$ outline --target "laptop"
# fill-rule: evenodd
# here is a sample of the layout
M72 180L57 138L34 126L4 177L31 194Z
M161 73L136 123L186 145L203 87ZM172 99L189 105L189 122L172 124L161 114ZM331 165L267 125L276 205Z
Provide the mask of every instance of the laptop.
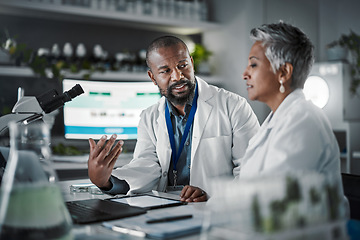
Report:
M106 221L139 215L145 213L149 210L163 208L178 206L187 204L186 202L182 202L179 200L148 194L138 194L140 195L116 197L105 199L92 199L73 201L66 202L67 207L74 223L78 224L82 224Z
M66 202L67 207L71 216L73 223L80 224L85 224L105 221L124 218L138 215L146 213L146 209L140 207L132 206L122 203L112 201L109 199L89 199L85 200L72 201Z

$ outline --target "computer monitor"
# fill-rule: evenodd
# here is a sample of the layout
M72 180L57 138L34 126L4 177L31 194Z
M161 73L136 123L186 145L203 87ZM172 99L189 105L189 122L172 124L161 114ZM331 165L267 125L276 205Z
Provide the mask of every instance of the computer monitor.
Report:
M137 139L137 127L140 119L140 115L143 110L155 103L161 98L158 87L154 85L151 81L134 81L130 82L118 81L101 81L89 80L63 79L63 89L69 89L76 84L80 84L84 91L84 93L71 101L66 103L63 108L64 120L64 133L66 139L89 139L87 138L99 139L104 135L118 134L118 139Z

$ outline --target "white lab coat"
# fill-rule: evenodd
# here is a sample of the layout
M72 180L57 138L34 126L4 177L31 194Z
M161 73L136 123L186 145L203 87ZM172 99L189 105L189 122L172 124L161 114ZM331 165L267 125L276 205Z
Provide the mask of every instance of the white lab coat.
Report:
M340 155L338 145L329 122L323 111L305 99L305 97L301 89L297 89L287 96L273 115L272 111L262 125L258 133L250 141L249 146L241 163L240 175L240 179L265 174L281 173L291 171L317 171L321 173L334 173L336 177L340 177Z
M243 156L248 145L249 139L255 135L259 128L259 124L256 116L247 102L244 98L220 88L209 85L201 79L197 77L199 95L198 98L198 105L193 124L193 129L191 153L190 185L199 187L210 194L209 179L216 177L233 175L233 168L239 166L240 158ZM122 180L126 180L130 187L129 193L139 193L154 190L165 191L168 183L168 173L171 156L171 150L165 118L165 106L166 102L163 96L157 104L150 107L142 112L140 122L138 128L138 138L134 153L133 160L128 164L119 169L113 170L113 175Z

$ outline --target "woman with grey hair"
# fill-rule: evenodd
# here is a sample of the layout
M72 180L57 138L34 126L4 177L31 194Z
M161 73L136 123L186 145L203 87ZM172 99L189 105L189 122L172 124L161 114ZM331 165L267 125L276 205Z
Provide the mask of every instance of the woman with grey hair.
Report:
M349 206L344 196L341 180L340 169L340 157L338 145L329 122L321 109L305 99L302 89L313 63L313 45L306 35L297 27L282 22L274 24L266 24L251 31L251 37L254 41L248 59L248 65L243 74L250 100L258 100L270 106L271 112L261 126L258 132L250 139L249 144L244 156L240 162L239 181L227 180L212 182L213 194L207 203L207 208L213 212L209 215L220 219L224 225L228 235L235 239L237 236L262 237L270 236L276 239L284 238L303 239L329 239L329 233L336 229L341 240L346 233L345 224L323 228L325 223L331 222L333 224L349 216ZM208 225L217 225L218 221L210 219Z
M329 122L322 110L306 100L302 90L306 79L311 69L314 59L314 47L310 40L299 28L283 22L273 24L266 24L251 30L251 39L255 41L249 53L248 64L242 76L246 82L249 99L263 102L269 106L271 112L262 125L259 131L250 141L249 146L243 158L240 173L240 179L264 174L281 173L295 170L314 171L334 174L340 177L340 155L338 145Z

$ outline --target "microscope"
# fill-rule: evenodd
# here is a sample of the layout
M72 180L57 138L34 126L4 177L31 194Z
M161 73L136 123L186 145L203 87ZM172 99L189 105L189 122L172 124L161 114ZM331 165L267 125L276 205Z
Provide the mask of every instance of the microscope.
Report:
M60 95L58 93L55 89L49 91L36 97L32 96L24 96L19 99L13 108L11 113L0 117L0 136L8 127L8 123L12 121L25 124L29 124L34 121L41 120L48 114L61 107L67 102L80 95L84 92L82 88L78 83L73 88L67 91Z
M55 89L49 91L36 97L32 96L23 96L19 98L17 102L13 108L11 113L0 117L0 137L8 128L8 123L12 121L19 123L25 124L29 124L36 121L43 120L46 115L56 110L61 107L67 102L80 95L84 92L82 88L78 83L73 88L67 91L60 95L58 93ZM2 181L2 177L4 173L7 160L9 153L9 147L0 147L0 186Z

